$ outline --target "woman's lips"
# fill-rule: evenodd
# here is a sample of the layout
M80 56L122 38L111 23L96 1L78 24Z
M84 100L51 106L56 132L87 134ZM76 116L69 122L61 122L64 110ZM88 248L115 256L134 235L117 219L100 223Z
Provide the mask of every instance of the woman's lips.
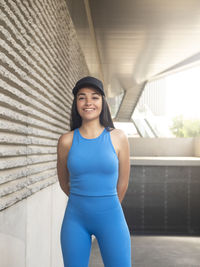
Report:
M86 112L90 112L96 109L92 109L88 108L89 109L82 109Z

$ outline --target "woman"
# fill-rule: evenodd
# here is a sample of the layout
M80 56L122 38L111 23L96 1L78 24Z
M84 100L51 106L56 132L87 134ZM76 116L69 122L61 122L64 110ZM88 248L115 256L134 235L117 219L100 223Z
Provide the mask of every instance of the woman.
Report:
M88 267L91 248L91 236L94 235L98 242L103 262L106 267L131 267L131 244L130 233L124 215L121 204L128 187L130 170L129 153L129 145L127 137L122 130L115 129L113 124L108 105L106 101L102 82L94 77L87 76L78 81L73 89L74 99L72 106L71 119L71 131L60 136L57 147L57 169L59 182L62 189L66 194L69 197L62 224L60 234L63 259L65 267Z

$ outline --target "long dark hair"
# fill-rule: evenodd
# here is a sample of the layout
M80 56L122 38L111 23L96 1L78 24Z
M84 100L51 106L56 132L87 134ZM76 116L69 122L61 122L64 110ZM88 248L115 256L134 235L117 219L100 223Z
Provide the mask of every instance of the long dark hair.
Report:
M102 96L102 110L100 114L100 124L104 126L107 129L105 130L111 131L113 127L114 128L115 128L113 123L110 111L109 106L104 95L100 95ZM82 119L78 112L77 107L77 101L76 103L77 98L77 94L76 94L73 101L71 110L70 125L71 131L75 129L80 127L82 123Z

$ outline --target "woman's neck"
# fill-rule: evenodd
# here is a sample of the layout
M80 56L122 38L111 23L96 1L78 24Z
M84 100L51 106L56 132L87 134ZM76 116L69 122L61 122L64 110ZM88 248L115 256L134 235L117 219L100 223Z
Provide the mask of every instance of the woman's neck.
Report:
M80 127L81 131L84 133L86 134L84 135L90 136L94 136L99 134L104 128L105 127L98 122L84 122Z

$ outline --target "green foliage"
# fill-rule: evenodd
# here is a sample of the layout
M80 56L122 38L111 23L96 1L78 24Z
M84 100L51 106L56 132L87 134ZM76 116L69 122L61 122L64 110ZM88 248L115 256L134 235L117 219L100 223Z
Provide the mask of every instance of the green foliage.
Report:
M171 129L172 133L177 137L195 137L200 136L200 120L196 119L184 119L182 115L178 116L173 119L173 123L170 129Z

